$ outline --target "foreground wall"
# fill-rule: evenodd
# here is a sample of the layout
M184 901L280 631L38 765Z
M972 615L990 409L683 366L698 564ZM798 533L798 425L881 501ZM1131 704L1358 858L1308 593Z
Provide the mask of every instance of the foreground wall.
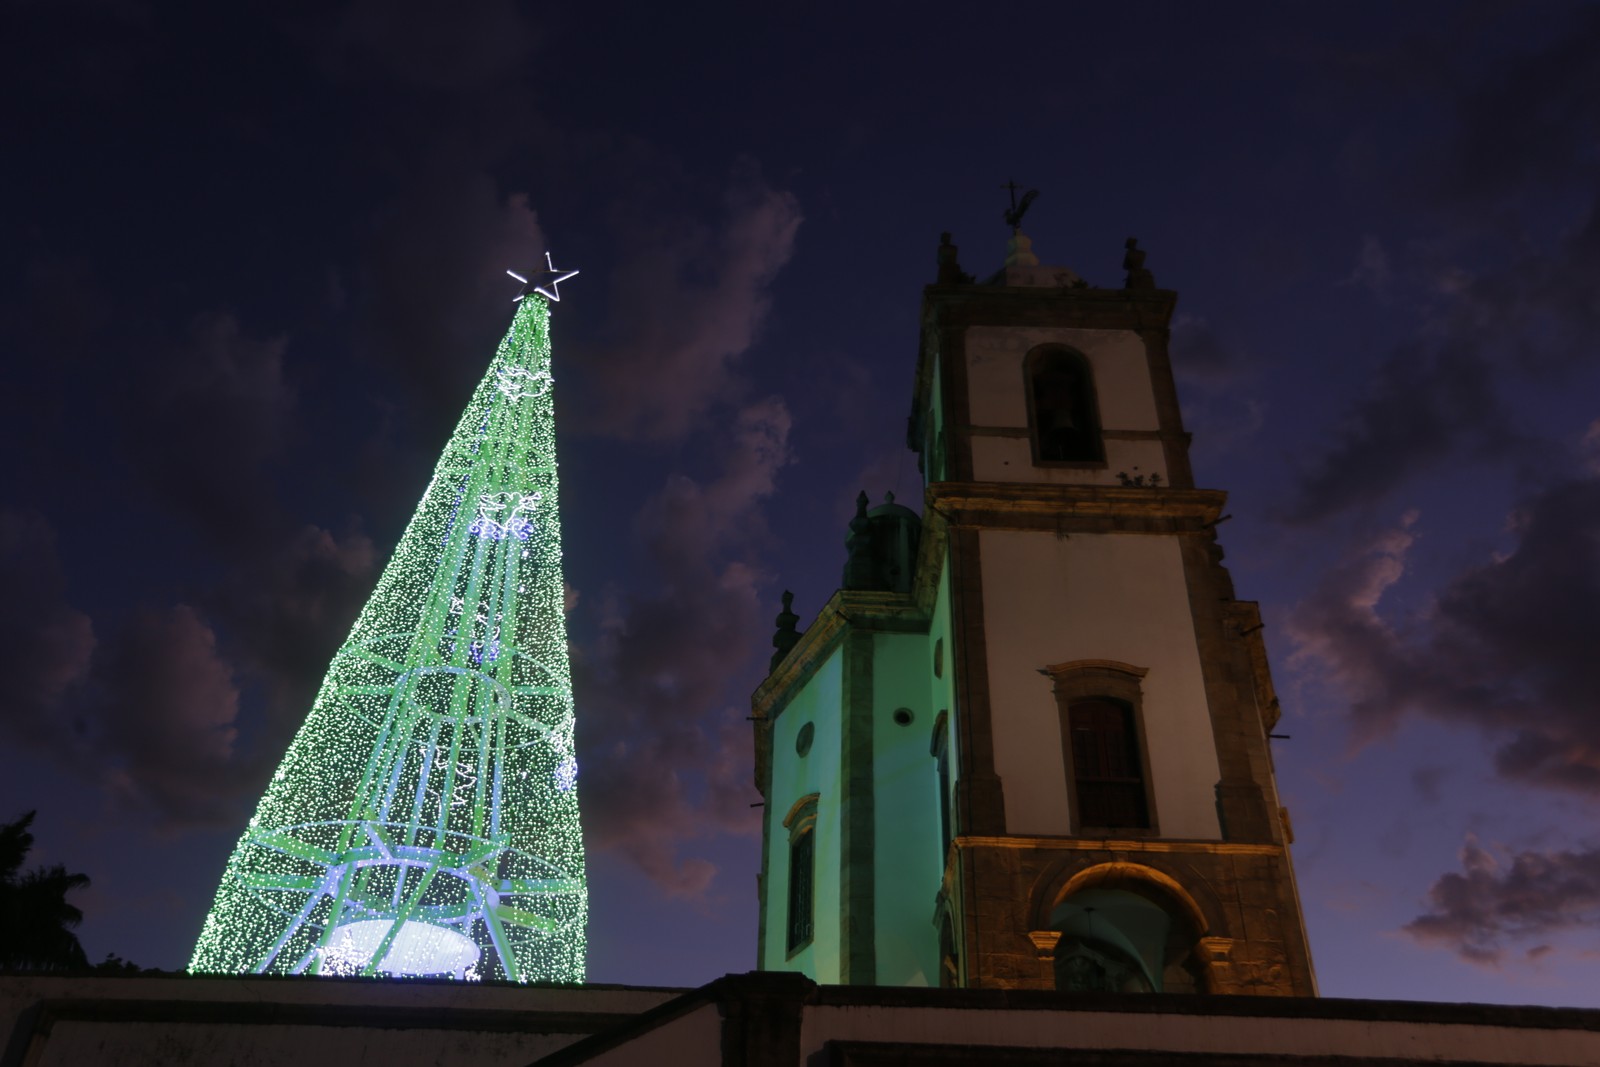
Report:
M169 976L65 977L12 975L0 977L0 1067L80 1067L188 1064L285 1065L337 1064L341 1067L401 1067L410 1063L444 1067L519 1067L673 999L679 990L601 986L534 987L446 982L319 978L250 978Z
M1600 1065L1600 1011L1314 998L1057 993L1042 991L820 986L796 973L760 972L725 977L693 991L613 986L533 987L354 979L0 976L0 1067L202 1064L367 1067L509 1067L513 1065L637 1067L714 1064L744 1067L931 1067L956 1064L1039 1067L1046 1064L1341 1067L1425 1064Z
M1189 1067L1353 1067L1357 1065L1466 1064L1593 1065L1600 1062L1600 1011L1312 998L1058 993L1040 991L818 986L797 974L759 973L726 977L656 1009L630 1025L583 1040L541 1061L545 1067L661 1067L665 1064L721 1064L745 1067L942 1067L955 1064L1031 1067L1050 1065L1185 1065Z

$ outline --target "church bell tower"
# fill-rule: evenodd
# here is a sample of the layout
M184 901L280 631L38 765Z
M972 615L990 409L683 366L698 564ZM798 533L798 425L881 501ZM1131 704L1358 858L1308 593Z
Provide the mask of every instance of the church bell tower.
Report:
M1176 293L1157 288L1135 241L1127 242L1122 288L1094 288L1069 269L1041 265L1015 220L1004 268L980 283L962 272L948 234L939 248L937 281L924 290L921 339L908 437L926 479L922 517L890 501L871 509L863 496L849 533L843 583L803 634L785 596L771 674L754 695L758 786L765 798L759 967L802 971L820 982L1078 990L1314 995L1315 985L1290 859L1288 822L1277 798L1268 735L1279 716L1255 603L1236 599L1216 536L1226 494L1195 488L1167 346Z

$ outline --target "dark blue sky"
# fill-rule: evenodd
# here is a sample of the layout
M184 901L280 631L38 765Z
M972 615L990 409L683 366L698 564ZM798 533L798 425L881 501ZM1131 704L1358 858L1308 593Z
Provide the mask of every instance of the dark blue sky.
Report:
M94 876L82 899L86 947L166 968L185 963L227 853L396 537L511 312L505 270L555 256L580 269L554 320L564 519L593 896L592 978L683 985L753 965L756 843L746 696L761 680L780 591L793 588L803 625L836 586L851 500L859 489L917 500L915 460L902 446L919 315L940 231L953 231L967 271L986 275L1004 255L1004 180L1041 189L1027 224L1041 258L1115 286L1124 238L1138 235L1159 283L1181 293L1173 350L1200 483L1233 492L1224 540L1240 594L1261 599L1286 715L1277 752L1317 968L1326 994L1598 1004L1600 659L1600 8L1571 4L927 5L913 16L867 4L779 16L698 6L473 4L464 14L413 3L154 5L128 0L9 4L0 37L6 159L0 203L0 428L8 461L0 512L0 664L13 684L0 714L0 813L38 807L38 853Z

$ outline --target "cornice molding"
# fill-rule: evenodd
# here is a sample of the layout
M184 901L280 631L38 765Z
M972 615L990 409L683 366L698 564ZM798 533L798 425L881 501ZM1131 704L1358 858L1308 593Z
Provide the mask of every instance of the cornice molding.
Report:
M1075 852L1137 853L1160 853L1282 856L1285 850L1276 844L1190 839L1101 839L1008 835L1003 837L985 836L959 836L953 841L958 849L995 849Z
M1219 520L1227 493L1217 490L995 482L940 482L928 487L926 511L938 513L948 524L959 527L1038 528L1040 517L1054 520L1074 518L1124 520L1134 524L1163 520L1165 528L1149 532L1172 532L1171 523L1195 530Z

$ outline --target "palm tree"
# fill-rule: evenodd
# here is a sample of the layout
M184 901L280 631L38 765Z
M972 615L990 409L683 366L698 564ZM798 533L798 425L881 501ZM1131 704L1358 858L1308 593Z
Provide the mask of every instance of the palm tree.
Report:
M31 811L11 823L0 824L0 970L57 970L86 968L88 961L73 929L81 922L82 912L66 900L68 893L91 884L88 875L68 872L64 866L38 867L25 872L21 869L34 840L29 828L36 813Z

